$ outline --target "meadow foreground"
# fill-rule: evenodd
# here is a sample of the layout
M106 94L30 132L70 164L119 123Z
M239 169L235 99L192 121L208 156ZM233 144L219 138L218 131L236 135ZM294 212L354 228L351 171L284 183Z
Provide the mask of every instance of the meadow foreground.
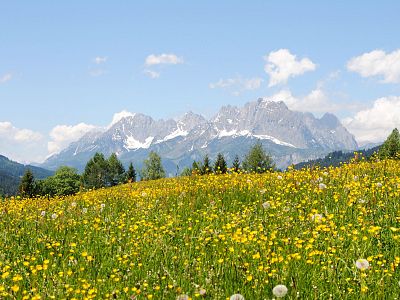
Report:
M241 294L246 299L274 299L273 288L281 284L287 287L286 299L396 299L400 293L400 223L400 162L393 160L376 162L361 162L323 170L304 170L281 173L196 176L135 183L78 194L72 197L48 199L6 200L0 203L0 297L22 299L202 299L228 299L234 294Z

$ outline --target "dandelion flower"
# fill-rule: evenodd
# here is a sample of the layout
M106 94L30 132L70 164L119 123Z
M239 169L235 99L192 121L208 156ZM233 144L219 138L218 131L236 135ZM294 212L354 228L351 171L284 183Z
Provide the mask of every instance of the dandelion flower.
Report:
M240 294L235 294L230 296L230 300L245 300L244 296Z
M356 267L361 270L365 270L369 268L369 264L368 260L364 259L358 259L355 263Z
M288 290L286 286L281 284L280 284L276 286L275 286L272 291L273 295L277 297L277 298L281 298L285 296L287 294Z
M366 203L366 200L362 198L361 197L358 201L358 203L362 204Z
M311 215L313 216L311 217L314 222L321 222L323 218L323 215L319 214L313 214L315 215Z
M268 202L264 202L262 205L264 209L267 209L271 207L271 204Z

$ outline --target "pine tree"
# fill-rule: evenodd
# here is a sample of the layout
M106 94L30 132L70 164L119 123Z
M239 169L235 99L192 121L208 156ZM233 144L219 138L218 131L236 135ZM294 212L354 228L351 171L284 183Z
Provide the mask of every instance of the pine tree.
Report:
M240 170L240 162L239 157L240 156L236 155L233 162L232 167L232 171L236 173L238 173Z
M244 160L242 165L244 169L248 172L262 173L274 168L275 167L273 163L272 158L265 152L261 143L257 142L249 151Z
M225 174L227 171L227 164L224 157L221 153L218 153L214 166L214 172L217 174Z
M165 177L165 172L161 162L161 158L156 152L152 151L151 151L148 157L144 162L144 165L142 170L141 175L142 180L153 180L163 178Z
M201 174L204 175L212 173L212 170L211 163L207 154L206 154L204 158L201 170Z
M191 176L192 174L192 169L188 167L185 167L182 171L179 176Z
M35 182L34 176L31 170L29 169L27 169L24 174L21 180L19 187L19 191L22 197L32 197L34 196L36 187Z
M193 161L192 166L192 173L196 174L200 174L201 176L201 169L202 171L201 163L197 162L198 161Z
M136 171L133 166L132 161L129 165L128 169L126 173L126 181L129 182L136 182Z
M112 153L107 162L108 164L108 181L109 185L114 186L123 181L123 176L125 172L125 170L122 164L117 157L116 153Z
M100 153L96 153L93 158L89 160L85 168L84 172L82 176L82 180L85 187L90 188L99 188L104 187L108 185L108 164L106 159L105 161L104 155Z
M378 153L380 158L396 158L400 153L400 134L397 128L395 128L380 148Z

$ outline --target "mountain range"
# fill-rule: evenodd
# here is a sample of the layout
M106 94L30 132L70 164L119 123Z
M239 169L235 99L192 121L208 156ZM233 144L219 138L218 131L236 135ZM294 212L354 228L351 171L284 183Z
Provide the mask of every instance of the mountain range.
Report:
M213 159L219 152L224 154L228 162L231 162L236 154L243 158L251 146L259 139L265 148L272 156L278 168L284 168L291 164L321 157L334 150L350 150L357 149L357 143L353 135L348 132L335 115L328 113L317 119L313 114L294 111L290 110L283 101L272 101L267 98L260 98L241 107L231 106L223 106L216 115L209 119L189 111L179 119L155 120L147 115L136 113L122 118L104 130L93 130L60 152L51 156L40 166L49 169L54 170L61 165L66 165L74 167L80 171L84 169L86 163L96 152L100 152L107 156L114 152L125 165L132 161L136 168L141 168L143 161L150 151L155 151L162 157L164 166L170 176L178 174L185 166L190 166L194 160L202 160L206 153Z

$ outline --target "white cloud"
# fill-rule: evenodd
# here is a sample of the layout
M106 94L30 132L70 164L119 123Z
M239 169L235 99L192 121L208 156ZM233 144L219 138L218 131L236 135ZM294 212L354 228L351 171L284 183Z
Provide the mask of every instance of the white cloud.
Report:
M358 142L380 142L384 140L395 127L400 128L400 96L391 96L389 97L383 97L374 101L372 107L359 111L352 117L347 118L342 121L349 131L355 135Z
M113 117L111 124L108 126L110 127L122 119L126 117L134 117L135 115L135 113L132 113L126 110L121 110L123 111L114 114Z
M38 141L42 139L42 135L40 133L27 129L20 129L13 126L12 123L8 122L0 122L0 138L13 141L20 142L33 142Z
M76 125L58 125L53 128L49 134L51 139L48 143L48 153L52 154L56 153L67 147L72 142L76 141L88 132L93 130L97 128L96 126L83 123L80 123Z
M100 64L105 63L108 59L108 57L104 56L98 56L94 58L93 61L96 64Z
M91 69L90 71L89 69L89 74L94 77L98 77L103 75L107 72L103 69Z
M12 159L23 162L28 158L32 161L40 159L45 150L41 146L43 143L44 137L39 133L29 129L22 129L15 127L12 123L8 122L0 122L0 154L4 155Z
M357 72L363 77L380 76L384 77L383 78L382 82L387 83L400 83L400 49L399 49L390 53L385 53L385 51L379 50L375 50L361 55L353 58L347 63L347 67L349 71Z
M254 90L260 88L261 84L263 81L263 79L258 77L246 79L247 78L242 78L239 76L235 78L221 79L214 83L209 83L209 88L214 89L219 88L226 89L230 89L235 96L240 95L240 93L246 90Z
M281 49L276 51L270 52L268 56L264 56L264 59L267 63L264 68L265 72L270 76L269 87L271 87L282 83L286 83L290 77L294 77L302 74L306 72L316 70L316 65L308 58L304 58L298 61L296 55L291 54L288 49Z
M182 58L174 54L164 54L156 55L152 54L148 56L147 57L145 61L145 65L150 66L164 64L181 64L184 62Z
M326 112L333 112L342 108L338 105L330 101L329 97L325 94L323 90L319 89L315 89L308 94L304 96L299 97L295 97L289 90L283 90L277 93L270 97L266 98L273 101L282 101L292 110L307 112L319 113Z
M149 77L153 79L159 78L160 74L159 72L154 71L146 69L143 72Z
M13 77L11 73L9 73L2 75L0 78L0 83L4 83L12 79L12 77Z

